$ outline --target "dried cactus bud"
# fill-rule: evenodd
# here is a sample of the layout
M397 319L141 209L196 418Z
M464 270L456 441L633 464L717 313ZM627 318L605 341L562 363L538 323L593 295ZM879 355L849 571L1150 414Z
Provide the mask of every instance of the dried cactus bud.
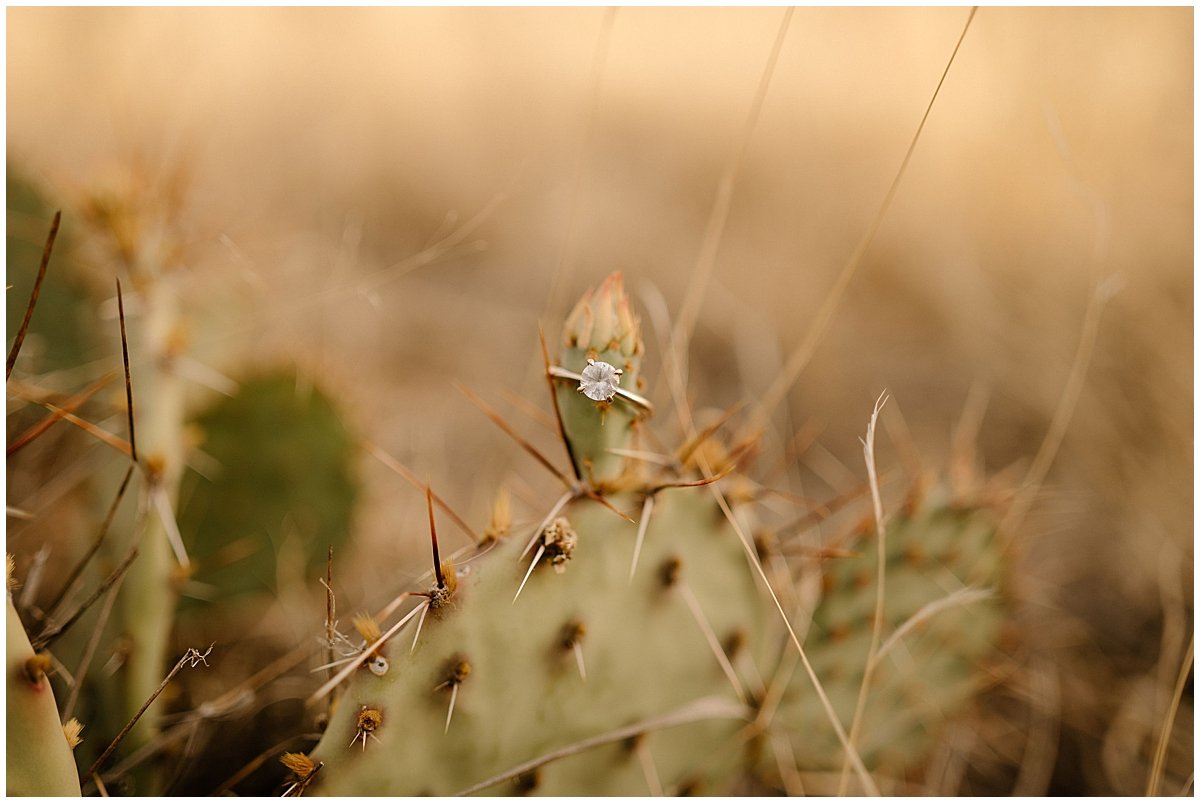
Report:
M596 354L601 360L605 354L622 358L615 362L611 359L605 359L630 372L637 369L644 349L638 317L633 313L624 287L622 274L618 272L609 275L597 289L587 291L571 312L564 326L564 345L568 348Z

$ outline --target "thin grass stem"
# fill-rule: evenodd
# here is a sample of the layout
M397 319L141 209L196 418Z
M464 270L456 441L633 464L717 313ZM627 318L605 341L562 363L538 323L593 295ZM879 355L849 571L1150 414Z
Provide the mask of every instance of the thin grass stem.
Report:
M808 364L825 334L840 303L842 296L863 260L895 198L902 179L906 172L933 107L979 7L972 7L957 41L897 171L869 228L847 260L829 292L818 309L804 338L793 351L776 379L762 396L762 401L751 422L750 432L765 431L768 422L776 409L790 391L801 373Z

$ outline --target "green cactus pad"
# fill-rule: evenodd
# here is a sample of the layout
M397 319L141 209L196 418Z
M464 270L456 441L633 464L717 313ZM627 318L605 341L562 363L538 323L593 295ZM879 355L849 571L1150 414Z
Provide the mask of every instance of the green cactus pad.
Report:
M692 592L715 636L722 641L739 631L761 645L766 613L736 535L723 524L713 500L687 490L660 492L635 576L628 576L637 528L590 499L567 505L563 514L578 534L577 546L560 574L543 558L514 604L513 600L532 555L517 559L524 544L514 537L466 565L450 606L429 617L411 654L412 625L386 645L391 670L383 677L358 669L313 758L326 764L311 792L338 795L452 794L536 757L674 711L702 698L722 698L738 709L737 696L683 595ZM650 733L642 738L664 787L702 781L711 789L723 789L747 760L736 733L745 722L719 717ZM646 795L650 792L641 762L625 741L588 751L586 757L549 764L520 782L537 787L522 790L514 779L482 791L487 794L526 791L542 794ZM444 729L450 698L446 667L461 657L470 663L470 673L459 685L453 721ZM355 742L357 714L365 705L382 711L383 722L365 746ZM739 655L742 687L749 687L746 661L764 667L762 653ZM570 637L579 625L586 681L581 675ZM628 498L613 500L622 510L634 507Z
M307 556L307 567L313 576L323 571L328 544L342 545L349 531L358 488L354 473L357 448L329 396L318 387L299 391L293 369L281 369L244 379L234 397L222 398L195 419L203 434L202 450L220 470L207 478L193 471L186 476L181 493L180 527L189 536L188 552L199 568L195 579L215 586L223 597L274 588L277 551L284 538L298 538Z
M994 656L1005 610L998 592L1001 552L995 536L998 518L988 508L958 508L930 501L895 516L887 525L884 626L881 641L888 649L873 671L857 747L868 769L884 776L901 777L926 756L940 725L961 714L984 680L981 669ZM824 590L806 644L811 661L842 722L849 728L861 685L870 642L877 589L877 550L873 527L867 530L859 557L827 559L823 579ZM800 770L819 772L840 770L843 751L805 677L797 673L781 709ZM888 646L889 638L903 626L905 631Z
M53 692L48 678L42 674L36 681L29 676L27 665L35 654L12 602L11 595L7 595L6 698L6 790L8 795L23 796L79 796L81 791L74 758L60 722Z

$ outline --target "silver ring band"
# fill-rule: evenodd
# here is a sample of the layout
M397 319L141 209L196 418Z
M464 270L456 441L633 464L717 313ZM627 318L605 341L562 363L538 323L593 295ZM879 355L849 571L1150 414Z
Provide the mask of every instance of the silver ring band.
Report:
M619 397L632 404L643 409L649 414L653 413L653 404L647 399L639 394L619 387L613 388L614 396ZM550 365L548 369L549 375L556 378L578 382L582 384L584 380L581 374L577 373L556 365Z

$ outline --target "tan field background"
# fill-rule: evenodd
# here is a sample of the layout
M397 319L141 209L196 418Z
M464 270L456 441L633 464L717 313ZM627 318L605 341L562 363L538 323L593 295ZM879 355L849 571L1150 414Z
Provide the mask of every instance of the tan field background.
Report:
M485 522L493 487L503 478L516 484L519 519L536 515L522 500L547 479L451 386L457 380L486 395L556 459L552 439L510 401L504 387L548 409L538 372L537 323L553 334L578 293L620 269L648 325L650 391L666 438L677 433L656 353L691 284L723 173L737 163L729 209L689 352L692 405L708 409L759 398L810 327L856 245L870 229L966 21L967 9L798 9L791 18L755 126L745 135L757 88L785 13L783 9L12 9L7 10L8 160L64 202L68 227L73 203L101 188L139 186L151 197L184 170L187 187L169 229L184 250L194 353L226 374L284 354L339 393L353 429L423 475L472 522ZM811 426L820 444L798 460L810 494L829 497L866 480L858 441L877 395L890 391L879 462L896 468L910 437L927 469L945 467L953 431L970 397L988 402L976 441L981 463L1019 483L1043 442L1077 361L1090 298L1102 291L1106 299L1071 422L1022 532L1020 626L1039 685L1035 720L1001 727L1038 733L1037 755L995 753L974 790L1137 794L1192 629L1193 13L1191 9L981 9L970 26L890 207L777 422L773 456L792 431ZM422 569L426 547L422 496L369 457L362 460L366 496L343 568L347 610ZM1190 685L1178 725L1177 759L1192 762ZM270 618L290 639L313 638L316 618Z

